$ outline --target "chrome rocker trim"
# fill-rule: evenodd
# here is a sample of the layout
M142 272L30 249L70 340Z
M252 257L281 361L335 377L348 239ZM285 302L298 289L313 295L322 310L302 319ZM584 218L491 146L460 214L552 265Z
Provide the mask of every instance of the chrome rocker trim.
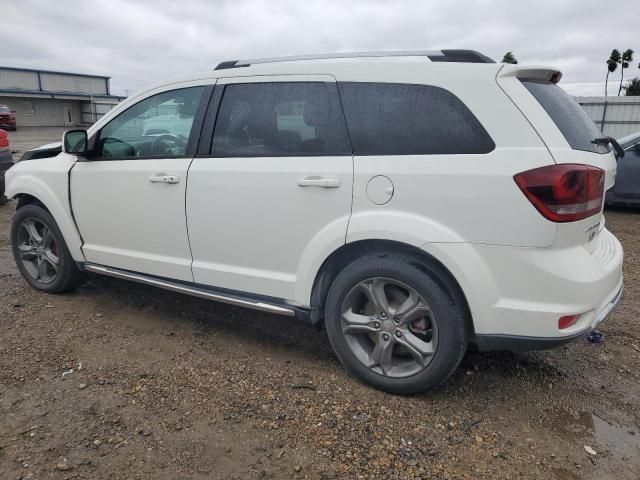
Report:
M201 298L266 312L286 316L295 316L294 309L241 297L222 294L208 291L204 289L181 284L149 276L142 274L129 272L124 270L92 264L85 264L84 269L90 272L153 286L168 290Z

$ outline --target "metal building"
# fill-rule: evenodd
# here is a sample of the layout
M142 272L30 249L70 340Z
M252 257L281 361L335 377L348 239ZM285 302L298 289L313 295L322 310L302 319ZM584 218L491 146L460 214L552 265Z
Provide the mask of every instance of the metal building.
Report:
M604 134L615 138L619 138L635 132L640 132L640 97L634 96L611 96L607 97L577 97L575 98Z
M87 125L93 123L124 98L110 94L109 77L72 73L9 67L0 67L0 104L6 105L16 112L17 128L24 126L54 126L67 127Z

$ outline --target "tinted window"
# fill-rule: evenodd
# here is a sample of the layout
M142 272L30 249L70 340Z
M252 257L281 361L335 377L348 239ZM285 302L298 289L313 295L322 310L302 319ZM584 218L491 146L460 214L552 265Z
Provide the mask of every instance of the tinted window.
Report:
M119 115L102 128L98 147L100 156L108 158L126 158L130 157L161 158L179 157L186 155L187 146L194 119L204 87L194 87L166 92L144 99Z
M351 148L335 84L318 82L300 83L287 82L285 83L269 83L235 84L226 86L218 113L213 140L213 154L217 156L281 156L334 155L351 154Z
M555 123L572 149L589 151L597 153L605 153L609 151L608 146L599 146L591 143L595 139L603 135L588 115L576 101L556 84L548 81L530 80L522 80L523 84L536 99Z
M487 153L494 149L494 143L477 119L461 101L451 93L439 87L420 85L373 83L340 83L339 87L354 152L360 155L478 154Z

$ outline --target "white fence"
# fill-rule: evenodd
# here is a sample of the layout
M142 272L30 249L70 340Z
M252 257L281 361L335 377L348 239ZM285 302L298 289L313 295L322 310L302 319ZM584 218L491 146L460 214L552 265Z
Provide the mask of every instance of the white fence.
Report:
M576 100L583 108L605 135L611 136L615 138L619 138L631 133L640 132L640 97L634 96L622 96L618 97L575 97Z

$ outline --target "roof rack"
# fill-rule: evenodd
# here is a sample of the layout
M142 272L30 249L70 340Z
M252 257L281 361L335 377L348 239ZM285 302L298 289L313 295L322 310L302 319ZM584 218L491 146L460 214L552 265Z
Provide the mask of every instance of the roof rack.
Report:
M329 59L359 58L382 57L397 57L401 56L408 57L426 57L433 62L451 62L474 63L496 63L492 59L476 51L470 50L448 49L444 50L418 51L389 51L355 52L291 56L257 59L223 61L216 66L215 70L243 67L258 64L299 61Z

